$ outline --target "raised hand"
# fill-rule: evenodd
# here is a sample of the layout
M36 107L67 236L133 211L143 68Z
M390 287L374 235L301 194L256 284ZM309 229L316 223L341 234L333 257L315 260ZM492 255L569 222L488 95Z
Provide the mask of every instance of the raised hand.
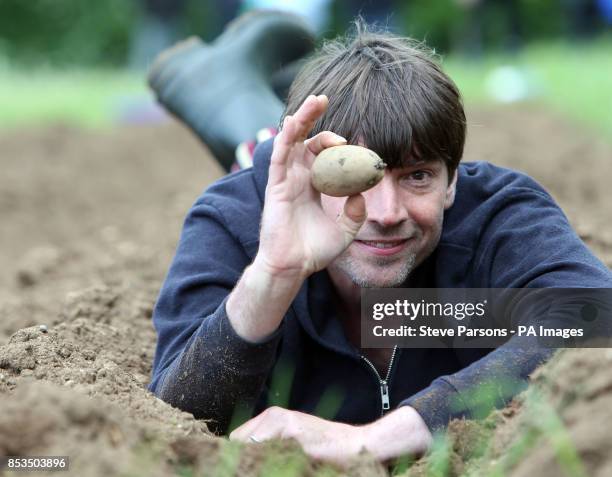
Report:
M366 217L365 201L362 195L351 196L346 201L343 213L336 217L328 217L321 206L321 196L312 186L310 180L310 169L316 155L326 148L347 143L345 139L329 131L322 132L307 140L306 139L318 118L326 111L328 100L325 95L308 97L294 115L286 117L281 132L276 136L272 154L260 235L260 244L257 260L266 267L269 273L305 277L324 268L350 245Z

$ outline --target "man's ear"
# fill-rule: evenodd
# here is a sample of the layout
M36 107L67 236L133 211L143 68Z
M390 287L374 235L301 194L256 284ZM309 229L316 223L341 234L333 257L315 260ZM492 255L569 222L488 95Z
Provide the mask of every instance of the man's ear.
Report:
M455 199L456 191L456 186L458 174L457 171L459 169L455 169L452 180L449 184L447 188L446 193L444 205L445 210L450 208L453 204Z

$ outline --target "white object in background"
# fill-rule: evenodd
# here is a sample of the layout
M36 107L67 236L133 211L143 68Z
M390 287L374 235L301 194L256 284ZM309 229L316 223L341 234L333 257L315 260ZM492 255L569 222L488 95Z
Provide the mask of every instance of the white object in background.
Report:
M324 30L328 24L330 13L330 0L243 0L243 5L248 9L275 9L290 12L302 16L315 31L320 32Z
M532 90L528 75L520 69L514 66L507 65L495 68L486 76L485 83L486 90L491 97L497 101L506 103L510 103L524 100L531 96Z

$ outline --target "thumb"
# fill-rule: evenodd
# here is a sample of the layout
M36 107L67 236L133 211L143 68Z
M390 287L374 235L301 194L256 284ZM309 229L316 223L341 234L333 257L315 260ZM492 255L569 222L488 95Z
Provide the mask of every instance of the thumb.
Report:
M345 233L346 246L350 244L365 221L367 216L365 200L361 193L348 197L345 203L343 213L338 218L338 223Z

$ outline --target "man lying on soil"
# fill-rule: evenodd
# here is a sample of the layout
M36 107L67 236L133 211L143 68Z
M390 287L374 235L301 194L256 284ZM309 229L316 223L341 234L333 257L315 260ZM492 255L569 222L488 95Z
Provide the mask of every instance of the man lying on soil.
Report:
M427 451L432 441L432 433L445 427L451 418L469 416L471 403L456 398L478 385L498 379L526 381L530 373L552 353L547 349L495 349L360 349L360 288L365 287L519 288L524 287L611 287L611 273L582 243L548 193L527 176L486 163L461 163L466 124L458 89L426 51L405 39L359 29L353 39L329 43L310 60L292 86L280 133L256 149L253 167L222 178L199 198L187 216L178 248L155 309L154 320L159 339L150 389L162 399L209 422L212 430L225 433L238 406L247 403L255 417L235 429L229 438L248 442L295 438L311 456L341 463L365 449L381 460ZM320 195L311 187L309 170L315 156L326 148L348 142L374 149L388 164L383 180L372 189L346 199ZM275 398L270 387L273 370L280 362L293 372L287 408L269 407ZM333 390L343 396L332 421L312 416L323 395Z

